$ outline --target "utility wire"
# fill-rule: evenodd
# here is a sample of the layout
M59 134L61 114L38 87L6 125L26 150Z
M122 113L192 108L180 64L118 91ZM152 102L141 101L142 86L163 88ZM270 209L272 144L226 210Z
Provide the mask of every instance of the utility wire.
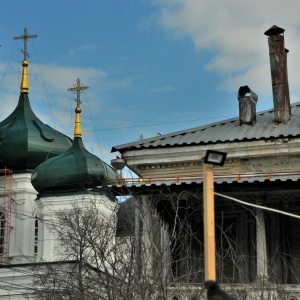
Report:
M49 99L46 87L44 78L41 67L37 51L34 41L32 41L33 43L33 45L37 59L37 61L40 73L42 80L44 90L47 100L49 106L52 119L55 128L56 130L56 125L54 116L50 100Z
M273 212L282 214L299 219L300 219L300 216L290 213L276 209L271 208L255 204L254 204L237 199L233 197L232 197L222 194L215 192L214 193L215 195L231 200L242 204L248 206L250 206L261 209L266 210Z
M8 68L11 62L13 54L14 54L17 44L16 42L13 50L9 59L9 61L4 72L0 82L0 86L2 86L3 81L7 73Z
M147 124L137 125L118 127L107 128L101 129L88 130L85 132L103 131L115 130L124 129L136 128L143 127L148 127L160 125L166 125L173 124L190 122L206 120L211 119L225 118L234 117L233 115L228 115L230 116L222 116L206 118L195 119L178 121L167 122L159 123Z
M89 111L90 116L93 126L93 133L94 131L96 136L97 142L97 144L101 154L103 160L104 155L103 157L103 154L102 149L100 145L100 142L98 136L96 132L97 132L91 109L87 98L86 95L85 90L84 92L85 100L84 102L88 108L88 113ZM87 132L86 130L85 132Z

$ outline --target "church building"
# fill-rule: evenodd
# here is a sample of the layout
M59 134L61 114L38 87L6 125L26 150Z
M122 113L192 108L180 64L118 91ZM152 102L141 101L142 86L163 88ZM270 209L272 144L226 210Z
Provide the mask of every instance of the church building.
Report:
M24 58L19 100L15 110L4 120L0 124L0 151L1 175L0 186L2 190L0 201L0 235L0 299L25 299L24 291L32 281L31 275L28 269L31 265L57 261L55 249L56 242L46 224L56 220L55 211L71 209L74 203L92 200L104 217L115 214L117 203L99 189L105 180L116 178L114 169L97 157L86 150L82 141L80 95L81 91L87 87L82 86L79 78L74 88L68 90L76 93L76 114L74 136L73 140L65 135L43 123L34 113L29 100L28 66L27 39L36 37L36 35L28 35L26 28L23 35L17 38L24 39Z

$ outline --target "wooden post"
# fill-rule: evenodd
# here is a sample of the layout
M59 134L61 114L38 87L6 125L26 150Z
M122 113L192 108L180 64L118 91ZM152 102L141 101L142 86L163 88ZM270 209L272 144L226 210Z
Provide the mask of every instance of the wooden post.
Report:
M216 266L215 259L216 261L215 250L215 227L214 194L214 186L213 165L209 164L203 164L203 196L204 224L204 239L205 271L205 280L216 280Z
M257 258L257 280L264 281L268 281L267 254L266 229L265 222L264 213L262 209L257 209L256 212L257 221L256 226L256 248L257 254L256 252Z

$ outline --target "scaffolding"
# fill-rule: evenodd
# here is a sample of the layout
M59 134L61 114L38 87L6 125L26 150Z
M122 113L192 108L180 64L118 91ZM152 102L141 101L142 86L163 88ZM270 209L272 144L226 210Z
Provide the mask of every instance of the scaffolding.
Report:
M0 170L0 186L1 190L0 195L0 264L9 264L9 249L10 241L11 221L12 199L12 171L6 168Z

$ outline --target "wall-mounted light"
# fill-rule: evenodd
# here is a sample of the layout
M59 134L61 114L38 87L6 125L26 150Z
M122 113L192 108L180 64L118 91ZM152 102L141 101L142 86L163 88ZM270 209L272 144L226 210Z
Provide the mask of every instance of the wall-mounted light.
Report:
M208 164L223 166L226 159L227 153L213 150L207 150L206 155L205 155L203 163Z

